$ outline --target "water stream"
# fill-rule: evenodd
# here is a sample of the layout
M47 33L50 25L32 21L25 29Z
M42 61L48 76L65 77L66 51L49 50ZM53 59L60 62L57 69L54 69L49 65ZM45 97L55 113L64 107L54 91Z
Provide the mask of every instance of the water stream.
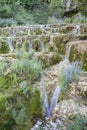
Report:
M44 76L42 72L41 77L41 85L40 89L41 99L43 103L43 108L46 112L46 116L49 117L52 113L53 108L56 106L60 92L61 92L61 85L58 85L55 90L52 97L51 96L50 104L49 104L47 95L45 87Z
M53 39L54 35L50 35L50 44L54 43L53 42Z
M12 37L8 37L7 40L8 38L8 43L10 51L11 52L13 52L14 49L12 43Z
M29 51L32 51L33 50L31 38L29 35L28 39Z
M81 31L80 25L76 25L76 34L79 35L80 35L80 31Z

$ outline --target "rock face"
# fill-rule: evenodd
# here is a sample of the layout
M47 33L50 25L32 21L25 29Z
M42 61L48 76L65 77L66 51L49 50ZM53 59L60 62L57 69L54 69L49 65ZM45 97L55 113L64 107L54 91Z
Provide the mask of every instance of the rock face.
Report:
M87 41L85 40L83 41L81 40L81 41L72 42L68 44L72 47L70 48L69 59L70 59L70 61L80 60L83 61L83 67L85 71L87 71L87 58L86 58L87 57ZM72 46L71 45L72 45Z
M32 49L38 53L39 52L41 52L42 54L41 54L40 58L42 61L45 67L46 67L50 66L48 64L52 65L59 62L64 56L67 53L66 50L68 43L71 47L71 43L72 45L69 55L71 61L81 59L83 62L83 67L86 71L87 70L87 66L86 61L87 63L86 56L87 55L86 48L87 30L87 26L85 25L64 24L60 24L58 25L40 25L26 26L12 27L0 28L0 52L1 54L8 53L11 51L9 47L8 38L10 38L12 42L12 51L16 53L16 52L20 50L20 48L24 48L27 52L30 50L30 44L32 45ZM78 31L78 28L76 27L79 27L80 34ZM73 55L75 52L76 56ZM85 48L85 50L83 49L82 51L82 48ZM76 47L77 45L79 47ZM50 61L49 63L47 62ZM73 45L74 43L75 45ZM76 46L74 47L72 46ZM83 50L83 54L82 52ZM52 55L51 53L52 51ZM50 59L51 57L51 61ZM76 49L77 48L79 49ZM54 52L56 53L53 53ZM54 58L55 57L57 58Z

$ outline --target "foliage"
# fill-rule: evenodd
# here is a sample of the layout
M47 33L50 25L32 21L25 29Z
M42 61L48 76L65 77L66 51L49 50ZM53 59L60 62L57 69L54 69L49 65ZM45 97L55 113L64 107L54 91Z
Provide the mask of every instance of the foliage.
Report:
M6 77L0 77L0 130L5 130L3 129L9 130L14 128L15 129L19 129L28 130L30 127L30 123L32 124L34 122L31 118L36 116L37 117L41 116L40 102L39 89L38 91L36 87L36 89L31 86L29 81L28 80L24 80L21 78L16 77L18 81L17 81L18 83L16 87L15 82L13 85L14 80L13 76L11 80L10 81L10 77L8 80L6 75ZM35 119L34 119L35 121L37 120Z
M60 69L58 78L60 85L61 83L62 89L64 92L67 88L70 82L72 82L74 80L78 79L78 77L79 77L81 73L82 63L80 62L76 62L78 61L70 63L68 60L69 59L65 59L62 63L60 67Z
M85 130L87 129L86 125L87 121L87 119L82 116L83 115L77 114L79 115L76 115L73 122L68 124L67 126L67 130L80 130L84 129Z
M25 118L26 117L25 114L25 109L23 108L22 107L20 111L18 111L14 109L12 111L12 115L16 123L20 125L23 124L24 124Z
M35 79L38 77L41 70L41 62L37 61L36 59L30 60L29 61L26 59L18 60L17 58L12 65L12 67L13 71L20 75L24 75L22 74L28 75L26 74L31 74L31 77Z
M80 12L85 16L87 16L87 0L76 0L78 3L78 8L79 12Z
M63 6L63 0L51 0L49 7L50 13L51 15L56 17L57 18L61 18L63 14L63 8L62 10Z
M0 27L4 27L14 25L18 24L17 23L17 22L11 18L5 18L1 19L0 17Z
M23 94L25 94L26 95L28 91L27 83L28 82L24 81L19 84L19 85L22 90L23 90Z
M14 24L35 24L37 23L42 24L46 24L49 18L49 17L53 17L58 20L63 18L63 16L65 9L66 4L66 0L37 0L33 1L35 0L13 0L15 1L9 0L10 1L6 0L1 0L0 3L0 16L3 22L4 21L4 23L1 22L0 26L10 26ZM86 0L71 0L70 7L71 9L75 4L76 1L77 3L78 12L81 12L83 16L84 14L85 16L87 15L87 11L86 7L87 3ZM14 19L10 21L9 22L7 18L12 19ZM7 20L5 21L3 20L4 17ZM55 21L52 22L55 23ZM49 21L48 23L50 23Z
M42 66L40 61L37 60L39 59L34 58L30 58L33 56L34 52L33 51L28 53L25 52L25 49L24 51L22 47L22 50L19 51L17 55L18 59L15 59L11 67L13 72L14 72L19 75L24 75L28 76L29 75L31 80L32 78L34 80L38 78L40 73L42 70Z
M3 74L5 69L7 68L8 64L5 62L0 62L0 75L2 75Z

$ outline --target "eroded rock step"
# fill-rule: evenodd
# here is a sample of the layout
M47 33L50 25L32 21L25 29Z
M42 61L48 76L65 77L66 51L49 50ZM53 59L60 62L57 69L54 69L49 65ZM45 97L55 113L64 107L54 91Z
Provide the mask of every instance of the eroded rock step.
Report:
M79 26L77 26L73 24L58 24L54 25L35 25L31 26L33 25L29 26L25 26L11 27L0 28L0 35L3 36L7 37L10 36L17 36L32 35L40 35L44 34L45 36L45 34L58 33L72 33L76 34L78 32L77 27ZM87 34L87 25L82 24L84 25L79 25L80 29L79 27L80 30L80 34Z
M8 42L10 41L14 49L20 48L24 45L26 49L27 52L29 49L29 44L32 44L32 46L34 50L39 52L44 50L46 51L48 51L43 48L49 49L50 52L50 50L52 51L56 51L58 48L59 53L64 54L65 54L65 50L67 42L76 41L82 39L87 39L87 35L85 34L80 35L70 34L50 34L48 35L40 35L36 36L38 35L22 36L18 36L4 37L0 37L0 53L5 53L9 52L9 47Z

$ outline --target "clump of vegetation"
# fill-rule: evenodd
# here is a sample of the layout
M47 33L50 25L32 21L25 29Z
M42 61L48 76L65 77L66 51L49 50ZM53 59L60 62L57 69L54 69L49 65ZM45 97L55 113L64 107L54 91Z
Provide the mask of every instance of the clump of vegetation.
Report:
M3 75L4 74L4 70L8 67L8 63L4 62L0 62L0 75Z
M59 74L58 77L59 83L61 84L62 88L63 91L67 90L67 88L70 82L74 81L72 80L77 80L81 74L82 70L81 67L82 69L82 62L78 62L78 61L70 63L68 59L66 59L62 62L61 62L58 74Z
M13 72L14 72L19 75L24 75L28 76L28 74L31 78L32 79L37 79L39 75L42 70L42 66L41 62L37 59L33 58L34 51L33 53L33 51L28 53L26 53L23 49L22 52L21 50L17 56L18 58L14 60L14 61L11 67Z
M67 130L86 130L87 128L86 123L87 125L87 119L81 115L79 114L75 116L74 121L68 124L67 126Z
M76 5L78 9L78 10L82 15L83 16L87 16L86 5L86 0L71 0L69 4L68 5L70 4L70 10L73 9L72 13L68 13L68 16L66 15L64 15L66 11L67 1L63 0L43 0L45 1L39 0L36 1L32 0L8 0L1 0L0 3L0 25L1 27L17 25L36 24L36 23L41 24L52 24L60 22L60 23L63 22L64 18L64 16L72 18L74 12L74 15L78 13L77 12L74 8ZM65 21L67 22L71 22L73 21L69 19ZM77 2L77 5L74 4ZM87 20L86 21L84 20L85 24ZM83 20L80 21L83 22ZM81 4L78 4L79 3ZM78 20L79 22L79 19Z
M33 79L33 75L35 79L36 78L39 76L39 75L42 69L41 62L35 59L30 60L26 59L22 59L20 60L16 59L12 65L12 70L18 74L21 75L26 75L31 74Z

